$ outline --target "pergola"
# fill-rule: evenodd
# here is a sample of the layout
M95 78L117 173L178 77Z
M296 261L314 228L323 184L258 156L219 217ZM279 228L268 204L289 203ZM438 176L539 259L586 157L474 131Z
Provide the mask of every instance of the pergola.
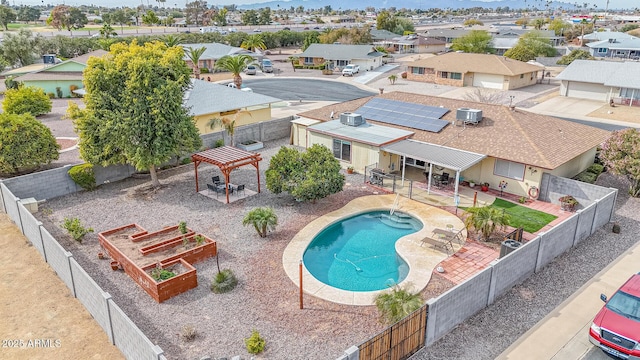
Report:
M221 171L224 176L225 184L230 184L230 174L233 169L250 164L256 168L258 184L258 194L260 191L260 182L259 163L262 159L260 154L246 151L235 147L226 146L207 150L191 155L195 168L196 193L199 191L198 180L198 167L201 162L205 162L217 166ZM226 189L226 198L228 204L229 202L229 187L225 185Z

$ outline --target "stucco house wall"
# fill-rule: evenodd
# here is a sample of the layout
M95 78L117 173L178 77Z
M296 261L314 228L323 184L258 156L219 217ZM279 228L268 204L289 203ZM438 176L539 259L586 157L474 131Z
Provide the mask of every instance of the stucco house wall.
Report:
M227 117L233 119L235 118L236 123L235 124L236 127L255 123L265 121L271 120L271 107L265 107L267 108L251 109L246 112L242 112L235 114L220 114L219 112L215 113L194 116L197 128L201 135L222 130L221 126L212 129L207 125L211 119Z

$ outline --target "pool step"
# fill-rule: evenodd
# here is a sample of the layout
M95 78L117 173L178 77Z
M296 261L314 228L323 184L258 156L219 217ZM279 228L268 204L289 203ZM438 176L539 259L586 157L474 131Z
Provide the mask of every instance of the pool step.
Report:
M381 214L379 218L384 224L395 228L406 229L414 229L419 230L422 226L420 222L414 218L408 215L396 216L401 214L390 215L386 214Z

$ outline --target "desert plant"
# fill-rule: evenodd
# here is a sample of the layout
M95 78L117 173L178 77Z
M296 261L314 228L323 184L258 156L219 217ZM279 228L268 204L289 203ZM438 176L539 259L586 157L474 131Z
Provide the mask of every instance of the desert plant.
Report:
M391 324L395 323L421 307L423 302L419 292L414 293L410 289L402 288L397 285L391 288L391 289L376 296L375 303L380 315L380 320L382 323Z
M245 339L245 343L247 350L250 354L257 354L261 353L264 349L266 344L265 340L261 337L258 331L254 329L250 337Z
M228 292L234 289L237 285L238 281L234 273L229 269L224 269L216 274L212 282L211 287L211 292L219 294Z
M92 190L96 188L96 183L95 174L93 170L93 165L87 163L79 165L74 166L67 172L73 181L84 189L88 190Z
M519 203L521 204L525 204L527 200L528 199L524 196L521 196L518 200Z
M187 223L184 221L180 221L182 222L179 222L178 228L181 234L186 234L188 231L187 227Z
M483 207L472 207L466 210L469 214L465 220L465 226L472 227L481 233L484 240L487 241L495 230L499 227L503 227L509 222L510 216L499 209L489 206L485 206Z
M253 225L256 230L261 237L266 237L269 230L274 230L278 220L277 216L272 208L268 207L262 208L255 208L250 211L244 218L242 224L246 226L247 225Z
M170 270L165 269L161 268L158 264L154 269L153 268L150 274L153 279L159 282L173 277L176 276L176 273Z
M190 341L194 340L197 336L197 333L196 328L190 325L184 325L181 330L181 334L180 335L183 341Z
M81 242L85 235L89 233L95 231L91 228L87 228L83 227L79 219L77 218L65 218L62 226L72 237L75 241Z
M575 207L580 203L573 196L569 195L566 195L561 197L557 200L559 201L561 205L561 209L567 211L571 211L575 210Z
M390 81L391 85L394 85L397 80L397 75L393 74L389 76L388 79Z
M200 245L204 244L205 240L205 237L202 235L199 234L195 236L196 246L200 246Z

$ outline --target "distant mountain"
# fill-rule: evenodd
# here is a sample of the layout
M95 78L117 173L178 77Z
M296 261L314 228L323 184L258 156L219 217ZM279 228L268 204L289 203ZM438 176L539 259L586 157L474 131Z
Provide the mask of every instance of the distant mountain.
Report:
M514 9L526 8L528 6L534 6L540 9L544 9L544 0L508 0L485 2L487 1L461 0L454 1L448 0L393 0L393 6L398 9L403 8L412 9L449 8L457 9L461 8L482 7L487 8L508 7ZM370 0L365 2L361 0L290 0L288 1L273 1L237 6L241 9L254 9L268 7L272 9L283 8L297 7L302 6L306 9L316 9L328 6L335 10L342 9L363 9L367 7L373 7L377 9L389 7L389 0ZM573 7L571 3L554 2L551 6L556 7L562 6L566 8Z

